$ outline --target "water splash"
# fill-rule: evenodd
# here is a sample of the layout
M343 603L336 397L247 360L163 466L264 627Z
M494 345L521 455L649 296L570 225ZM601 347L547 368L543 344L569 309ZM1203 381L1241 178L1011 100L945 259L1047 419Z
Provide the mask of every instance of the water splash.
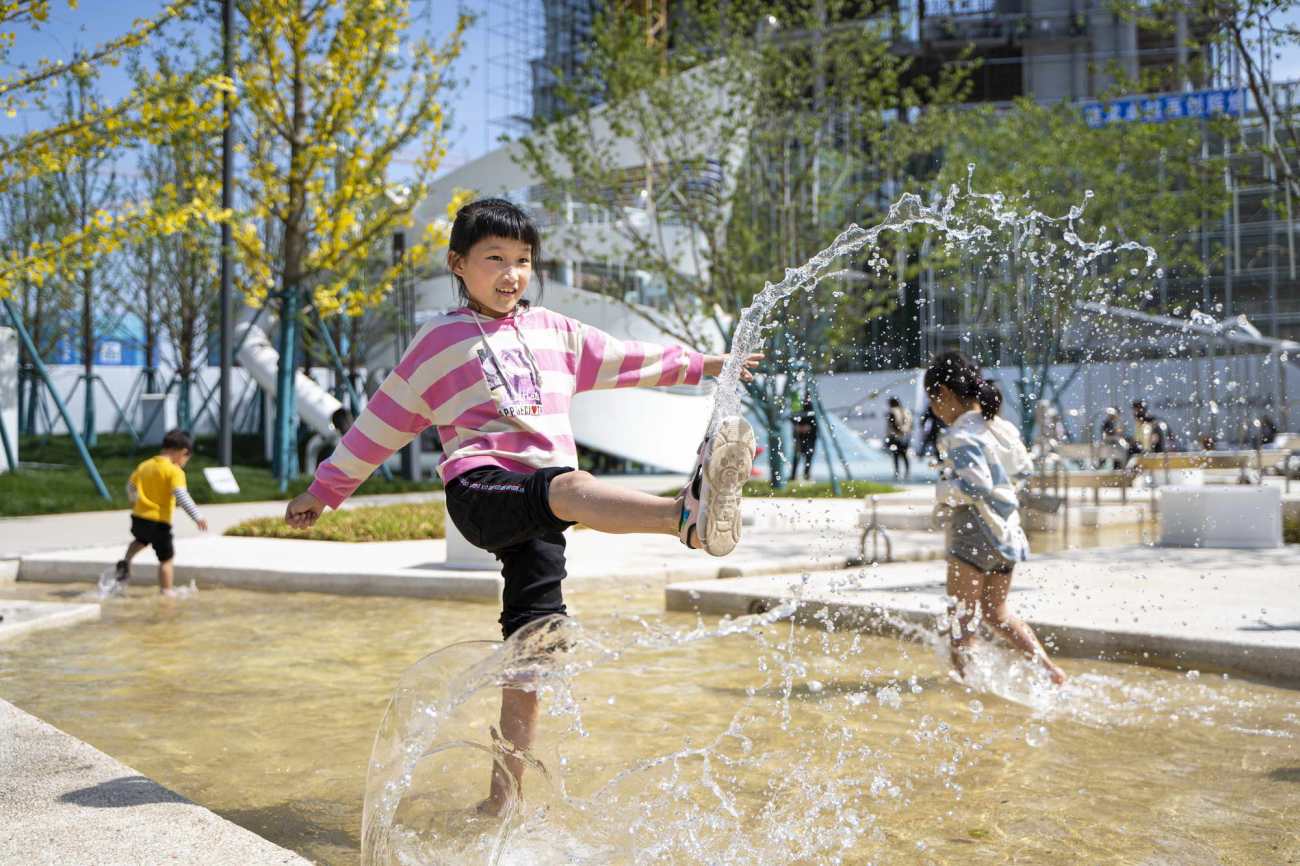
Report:
M787 269L780 283L767 283L742 312L734 333L730 356L719 378L710 430L723 418L741 413L742 391L739 380L743 359L761 348L770 327L769 318L776 305L797 292L813 290L821 281L847 273L844 269L831 269L839 259L875 245L884 232L904 233L922 225L938 232L946 247L973 246L1009 235L1009 246L1000 252L1001 257L1023 255L1032 266L1066 284L1085 274L1099 259L1127 252L1142 254L1149 269L1157 261L1154 249L1135 241L1117 242L1105 239L1105 227L1099 228L1097 241L1086 241L1079 232L1091 191L1085 191L1083 204L1072 206L1065 216L1053 217L1033 209L1012 207L1002 193L982 193L973 189L974 164L970 164L965 192L954 183L943 198L928 205L917 194L906 193L890 207L885 219L868 230L852 224L827 247L800 267ZM885 265L878 255L868 255L868 263L878 271Z
M366 788L362 841L364 866L525 863L696 863L895 862L879 819L907 810L915 797L934 795L960 800L963 771L995 747L1044 748L1056 719L1109 724L1088 714L1090 700L1110 700L1111 684L1086 681L1052 691L1035 667L995 649L978 649L963 683L873 667L859 635L844 645L839 624L819 605L805 603L807 576L770 610L684 630L648 623L633 637L616 641L563 618L535 622L507 641L457 644L432 654L403 674L376 738ZM861 252L872 270L887 267L874 247L882 234L926 227L953 251L987 258L1020 256L1049 281L1077 282L1102 258L1131 252L1154 264L1155 252L1137 243L1081 237L1087 199L1059 218L1014 205L1001 194L976 192L969 182L930 204L913 194L902 196L874 228L848 227L828 248L761 290L741 315L715 398L713 421L741 412L740 360L764 345L778 303L847 272L838 261ZM751 641L753 667L708 688L732 690L737 701L730 715L693 719L688 698L665 692L664 703L681 702L681 714L669 730L645 728L645 719L620 715L619 696L654 679L659 670L725 639ZM525 754L527 799L515 797L501 817L489 820L474 810L508 748L497 730L500 689L536 691L545 709L537 738ZM869 628L905 637L946 656L948 643L938 627L876 611ZM1000 700L1028 709L1031 715L1005 732L965 733L960 725L1000 712ZM848 720L860 714L896 732L886 744L864 737ZM685 670L677 684L683 692L698 687ZM635 745L630 759L617 744L620 737ZM584 751L582 767L569 765L575 751ZM852 575L831 589L852 590Z

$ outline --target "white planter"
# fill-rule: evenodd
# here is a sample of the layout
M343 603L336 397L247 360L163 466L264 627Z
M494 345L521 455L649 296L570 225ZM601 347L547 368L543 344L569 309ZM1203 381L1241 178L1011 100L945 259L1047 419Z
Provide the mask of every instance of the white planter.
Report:
M1281 489L1273 486L1244 485L1235 487L1223 486L1174 486L1161 488L1159 495L1160 544L1164 546L1187 547L1254 548L1273 548L1282 546L1282 516Z
M499 562L493 554L469 543L459 531L448 515L445 522L446 558L445 567L463 570L485 570L498 571L501 567Z

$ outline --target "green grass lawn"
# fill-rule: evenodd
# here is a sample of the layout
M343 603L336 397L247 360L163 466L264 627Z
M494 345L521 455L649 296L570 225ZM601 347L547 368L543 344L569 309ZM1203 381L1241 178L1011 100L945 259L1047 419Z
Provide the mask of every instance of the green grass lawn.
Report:
M92 454L112 498L111 502L99 497L69 437L53 437L43 442L40 437L23 438L19 445L20 463L53 465L58 468L33 468L24 465L19 472L0 474L0 516L10 516L129 508L124 485L139 462L157 453L156 447L134 448L129 434L101 435ZM311 480L304 476L290 483L287 494L281 494L268 465L261 458L261 442L257 436L240 436L235 439L233 472L242 490L238 495L214 495L201 472L204 467L217 466L215 439L200 439L185 471L191 495L198 504L229 502L286 499L306 489ZM431 490L440 486L436 481L385 481L377 475L360 486L358 494L373 494Z
M327 512L310 529L298 530L288 527L280 516L246 520L228 529L224 534L234 536L353 542L420 540L445 537L445 508L441 502L372 506Z
M829 482L791 482L783 488L775 489L766 481L754 480L745 484L743 494L748 497L810 498L833 498L835 494ZM896 492L902 488L879 482L856 480L840 482L840 498L860 498L871 495Z

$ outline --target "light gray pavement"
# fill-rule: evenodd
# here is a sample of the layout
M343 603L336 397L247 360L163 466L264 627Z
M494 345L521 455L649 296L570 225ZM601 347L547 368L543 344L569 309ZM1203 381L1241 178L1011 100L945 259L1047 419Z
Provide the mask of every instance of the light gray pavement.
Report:
M269 842L170 791L83 742L0 700L0 861L35 866L139 866L143 864L169 864L207 866L310 866L309 861Z
M1063 655L1113 658L1207 670L1223 670L1291 681L1300 681L1300 545L1267 550L1175 549L1140 546L1076 551L1032 560L1017 569L1011 597L1012 607ZM938 563L905 563L861 569L807 575L784 575L676 583L665 589L668 609L739 615L766 609L793 596L801 584L804 588L799 620L815 625L827 613L837 622L869 631L898 631L899 623L932 626L945 609L944 567Z
M281 515L283 502L207 507L212 530L207 536L178 532L175 574L178 586L194 580L200 587L217 585L270 590L452 598L496 603L501 582L494 570L479 571L445 568L446 544L441 540L341 544L333 542L226 537L218 536L218 519L225 527L256 514ZM588 530L568 532L569 581L611 585L633 581L656 583L841 568L856 560L860 551L859 500L753 498L744 501L745 536L738 550L722 559L684 550L675 537L650 535L610 535ZM115 533L111 544L91 547L57 548L47 531L36 550L21 556L19 580L90 583L120 558L123 538ZM926 531L890 530L894 560L930 559L941 555L939 537ZM652 493L670 490L684 483L684 476L624 476L607 479ZM133 580L154 581L157 568L152 552L146 549L133 562ZM429 494L351 499L350 506L431 499ZM896 495L921 500L914 491ZM116 527L121 528L122 513L114 513Z
M0 519L0 561L39 552L126 544L129 540L129 515L125 509L5 518ZM200 509L210 525L208 536L218 535L243 520L258 517L283 515L286 501L264 501L201 505ZM681 486L685 481L685 475L638 475L634 476L606 476L605 480L635 489L659 492ZM441 490L425 492L354 497L345 503L345 509L402 502L441 501L444 497ZM179 540L204 536L188 518L178 511L173 535Z
M444 568L446 542L439 540L344 544L335 542L211 536L177 543L175 574L178 586L195 580L200 587L217 585L278 591L312 591L342 594L411 596L497 602L501 581L496 572ZM596 585L614 585L640 581L655 583L842 568L858 553L858 534L848 529L830 531L748 532L740 548L724 559L685 549L675 537L652 535L610 535L586 529L567 532L568 581ZM20 580L49 582L93 582L121 556L120 546L32 554L21 559ZM941 554L939 538L930 533L894 532L894 558L934 558ZM152 551L146 550L134 560L132 581L153 582L157 570Z
M0 643L36 631L67 626L98 619L101 613L100 605L96 603L70 603L0 599Z

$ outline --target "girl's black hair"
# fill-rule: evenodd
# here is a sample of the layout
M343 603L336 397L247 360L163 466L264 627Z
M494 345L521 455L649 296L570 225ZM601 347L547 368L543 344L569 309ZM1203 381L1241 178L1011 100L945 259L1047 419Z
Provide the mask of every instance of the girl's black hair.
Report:
M537 286L537 296L540 301L544 282L540 266L541 254L541 234L532 218L519 206L503 198L488 198L474 201L462 207L457 213L450 234L449 253L465 256L476 243L488 237L498 237L521 241L531 247L533 279ZM453 274L460 299L467 304L470 300L465 284L459 276ZM526 307L530 302L522 298L519 303Z
M957 351L948 351L934 357L924 376L924 389L929 396L936 397L940 386L947 386L961 401L979 400L981 415L990 420L997 416L1003 401L1002 393L996 385L984 379L978 366L966 355Z

